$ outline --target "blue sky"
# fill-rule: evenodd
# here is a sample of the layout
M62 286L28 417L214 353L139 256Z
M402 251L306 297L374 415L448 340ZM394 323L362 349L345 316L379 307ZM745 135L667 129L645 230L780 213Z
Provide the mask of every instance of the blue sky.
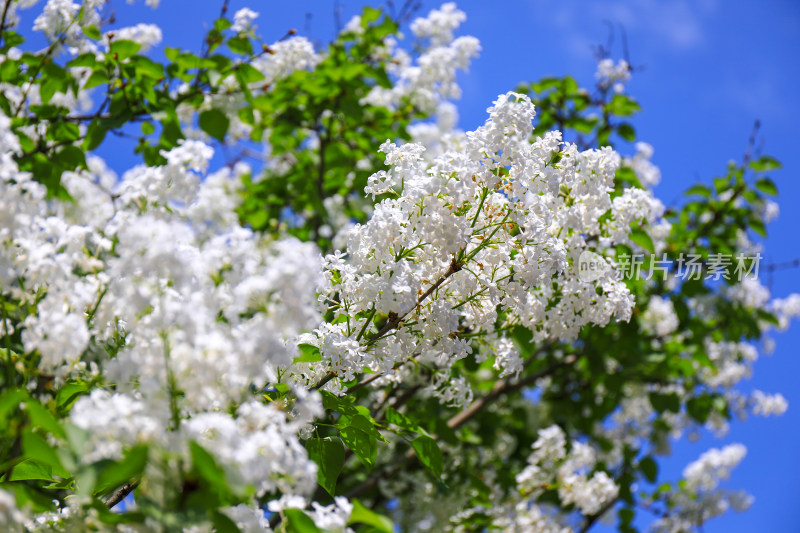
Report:
M595 62L591 46L607 42L607 22L625 25L632 64L638 69L628 87L644 108L634 121L639 139L655 146L654 161L662 170L662 182L655 191L667 205L680 200L680 193L693 183L724 174L727 161L742 158L754 121L759 118L764 152L776 156L785 167L772 176L780 190L781 215L769 228L764 263L781 262L800 257L797 232L800 228L800 153L796 141L800 115L797 99L800 82L800 2L768 0L757 3L717 0L634 1L464 0L457 3L469 16L461 32L479 37L484 50L469 72L459 78L464 92L458 105L463 129L473 129L485 120L485 110L497 95L514 88L520 81L532 81L547 75L573 75L586 86L592 84ZM705 435L698 443L678 445L662 470L662 479L677 479L684 465L708 448L731 442L744 442L749 453L727 485L732 488L746 488L756 499L751 510L743 514L732 513L709 523L703 532L800 531L800 460L797 452L800 435L800 388L796 384L799 368L800 325L777 338L777 351L757 362L755 374L743 387L783 393L791 404L784 417L734 423L728 436L720 441ZM112 3L122 25L153 21L163 27L166 45L198 49L205 29L218 13L221 0L164 0L156 12L146 8L140 0L134 7L117 0ZM232 11L246 5L261 13L258 25L267 40L280 38L291 26L323 43L330 40L334 28L333 0L256 1L231 1ZM778 298L800 290L800 269L778 271L763 280ZM380 2L340 0L344 23L366 3L380 6ZM130 161L114 158L109 162L122 171ZM423 13L441 3L422 0ZM619 33L613 51L621 55Z

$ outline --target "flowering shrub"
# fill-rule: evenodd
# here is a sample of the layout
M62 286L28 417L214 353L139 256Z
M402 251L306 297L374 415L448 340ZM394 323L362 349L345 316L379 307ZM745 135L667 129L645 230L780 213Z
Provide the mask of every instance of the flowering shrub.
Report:
M398 21L370 7L349 22L326 50L292 32L274 44L256 34L257 13L245 7L229 17L225 3L199 54L166 47L164 63L143 54L163 38L151 24L109 29L100 1L49 0L32 24L49 42L45 50L29 51L17 29L33 1L4 1L0 47L0 383L0 525L6 531L396 531L588 531L601 517L615 518L620 531L632 531L636 511L653 511L656 531L685 531L728 509L749 506L747 494L722 490L718 484L746 454L741 444L709 451L685 469L682 481L661 479L657 459L669 452L669 441L704 427L723 433L734 416L781 414L787 407L782 396L738 391L773 328L783 329L800 311L800 295L774 301L757 279L759 245L751 240L775 214L775 186L764 174L780 165L771 157L747 158L712 185L694 185L680 210L666 210L651 190L661 177L644 142L629 156L619 155L613 144L637 139L628 118L640 109L624 88L632 73L627 63L601 57L594 89L581 89L572 77L544 79L496 97L483 124L466 133L455 128L456 73L479 54L478 39L456 35L465 14L449 3L410 24L414 47L401 40ZM94 152L112 136L133 137L142 163L118 176Z

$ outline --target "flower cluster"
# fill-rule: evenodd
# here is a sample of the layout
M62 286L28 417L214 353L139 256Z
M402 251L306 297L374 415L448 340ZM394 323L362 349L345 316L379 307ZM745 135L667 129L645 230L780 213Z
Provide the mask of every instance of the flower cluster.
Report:
M313 487L316 465L309 461L296 435L318 412L318 398L311 396L296 404L293 417L278 408L253 402L249 387L261 388L276 380L276 369L288 366L297 352L292 340L319 320L315 292L322 283L321 258L315 247L292 239L270 240L239 226L235 214L236 175L225 169L200 181L214 152L201 142L189 141L166 154L167 166L139 167L127 172L118 183L82 170L65 180L66 189L85 204L100 207L92 213L45 199L44 187L16 169L12 156L19 149L6 117L0 117L0 141L3 145L2 173L2 276L5 293L38 309L26 318L22 337L27 351L38 356L39 368L61 380L80 372L100 372L104 381L114 385L114 392L98 389L77 401L71 415L72 422L92 435L84 461L121 457L124 447L139 443L153 444L185 454L187 441L205 442L230 473L231 483L255 486L262 492L280 487L283 492L308 493ZM227 410L238 404L235 414Z
M695 524L701 524L714 517L719 515L732 508L738 511L747 510L754 499L742 491L729 491L718 488L720 481L728 478L732 469L738 465L746 454L746 448L740 444L733 444L720 449L712 449L702 454L700 458L686 467L683 472L684 482L680 489L666 496L668 504L672 511L656 521L653 525L653 531L657 533L667 533L691 530Z
M428 41L415 61L409 53L402 49L394 38L386 39L386 54L391 57L389 72L397 78L391 89L377 86L363 99L364 103L391 108L399 104L402 100L407 99L424 113L434 113L442 101L459 97L461 93L456 80L456 71L467 69L471 60L477 56L480 51L480 44L476 38L469 36L454 37L454 32L466 18L464 12L457 9L454 3L446 3L441 9L432 11L427 18L415 20L411 25L411 30L418 39Z
M560 500L566 506L572 503L585 515L592 515L601 510L606 503L615 499L618 493L618 487L604 470L594 471L597 461L595 451L586 444L579 442L572 442L571 450L567 451L565 433L557 426L552 426L539 431L539 438L533 445L533 452L528 460L529 464L517 477L517 482L522 493L535 499L539 495L548 487L552 485L557 488Z
M498 319L502 328L522 324L534 332L534 340L572 339L585 324L605 325L612 319L629 320L633 302L626 286L610 273L594 282L582 282L571 267L579 254L600 240L606 248L614 245L611 228L618 239L625 239L625 229L616 222L627 217L620 213L605 224L597 221L611 206L610 192L619 157L609 149L579 152L574 145L563 145L557 132L530 143L534 107L526 96L510 93L498 97L484 126L466 135L428 165L422 145L385 143L381 148L391 169L372 175L365 193L396 196L379 202L369 222L353 229L346 252L326 257L327 285L321 298L341 320L326 323L303 341L318 346L329 367L302 365L294 374L310 384L332 371L347 382L366 367L402 380L403 370L392 372L411 359L429 364L448 377L452 364L471 353L472 347L458 335L479 333L485 337L481 359L493 356L504 373L519 373L522 364L508 340L494 332ZM370 321L375 314L388 317L384 327L374 331ZM328 389L337 391L337 383L329 382Z

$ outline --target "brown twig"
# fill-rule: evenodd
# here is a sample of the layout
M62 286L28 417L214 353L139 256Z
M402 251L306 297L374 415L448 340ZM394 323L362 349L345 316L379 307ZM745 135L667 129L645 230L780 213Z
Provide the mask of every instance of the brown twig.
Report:
M123 500L139 486L141 480L137 480L130 483L124 485L116 491L106 500L106 504L109 509L111 509L121 502Z
M473 418L481 411L501 396L510 394L530 385L543 378L552 374L561 368L573 364L579 357L573 354L561 361L525 378L520 380L510 377L497 383L487 395L475 401L471 405L448 420L447 425L454 430ZM390 470L385 472L377 471L366 480L349 491L346 496L350 498L356 497L374 489L377 485L380 479L390 478L402 469L406 468L418 458L413 449L409 449L405 454L402 459L395 463ZM550 343L536 352L537 354L550 347L553 343Z
M384 326L367 340L366 346L373 344L385 336L391 331L399 327L407 316L416 309L437 289L452 275L461 270L461 265L454 257L447 271L417 299L416 304L409 310L401 314L391 314L389 319ZM317 390L326 384L335 377L334 373L330 372L314 385L309 390Z

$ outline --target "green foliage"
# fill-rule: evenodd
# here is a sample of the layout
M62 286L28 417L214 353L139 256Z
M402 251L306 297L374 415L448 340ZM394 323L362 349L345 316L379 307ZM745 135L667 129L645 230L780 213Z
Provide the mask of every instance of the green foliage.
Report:
M349 524L364 524L372 527L376 531L382 533L394 533L395 530L392 521L386 517L375 512L366 507L358 500L353 500L353 510L350 519Z
M333 497L335 494L335 490L338 477L343 467L345 458L345 451L341 439L334 437L327 437L325 438L311 438L306 441L306 449L310 457L318 466L317 476L319 484Z
M357 221L366 221L365 201L362 194L367 178L383 163L376 153L377 147L387 139L407 139L406 127L412 120L423 116L408 103L396 111L360 103L374 85L390 87L391 83L384 64L374 59L376 47L382 46L383 38L397 31L397 24L388 17L379 18L368 7L361 19L365 29L362 35L344 34L329 46L328 54L313 71L297 71L264 95L247 100L251 106L244 109L246 117L260 116L260 120L256 122L252 140L260 140L261 132L270 131L269 142L274 157L290 154L294 162L289 170L279 172L268 170L261 180L248 182L241 211L242 220L257 229L270 230L285 224L286 208L303 218L285 226L289 232L303 239L315 240L326 248L330 243L320 232L320 228L331 223L323 200L338 194L345 199L345 216Z
M436 478L441 477L443 469L444 463L442 452L434 439L424 435L420 435L411 442L413 448L420 460L430 471Z

